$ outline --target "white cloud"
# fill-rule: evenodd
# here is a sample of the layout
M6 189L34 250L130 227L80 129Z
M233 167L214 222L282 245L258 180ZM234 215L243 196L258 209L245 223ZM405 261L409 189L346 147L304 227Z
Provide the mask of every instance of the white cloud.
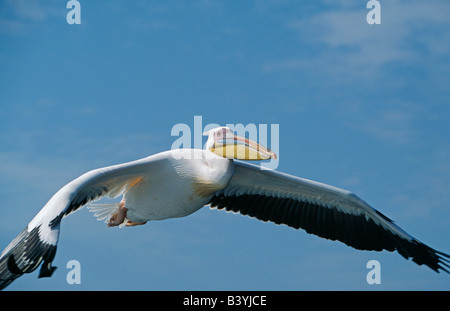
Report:
M46 12L40 3L36 1L26 0L12 0L6 1L13 9L16 14L20 18L38 21L44 20L47 16Z
M444 55L450 52L449 32L444 30L450 28L450 20L446 16L450 9L450 3L443 1L407 1L394 0L381 3L381 25L369 25L366 21L366 16L369 11L364 5L357 7L349 5L345 0L338 9L323 11L303 19L291 19L286 22L286 27L296 32L304 45L317 48L319 52L315 55L307 58L292 56L277 60L272 60L265 64L264 69L269 70L286 70L311 69L318 64L331 72L344 72L367 77L376 76L381 67L394 62L407 63L420 61L424 53L431 55Z
M67 13L66 2L62 2L57 0L35 1L31 0L5 0L2 4L2 9L0 12L0 33L5 33L11 35L26 35L34 29L41 27L49 18L55 17L59 17L64 20Z
M285 27L294 34L295 49L290 49L290 54L281 55L278 59L269 59L261 66L265 73L293 73L295 79L301 72L301 79L308 79L310 85L316 85L319 90L327 93L330 103L326 102L346 126L365 133L383 142L398 143L410 143L415 141L423 128L419 127L419 121L426 117L429 122L437 107L441 109L447 105L445 98L448 93L448 74L450 70L448 59L450 52L450 20L447 15L450 10L450 1L405 1L401 0L381 1L381 25L368 25L365 18L369 10L365 7L366 2L352 5L349 1L322 1L326 9L302 18L290 15L286 18ZM411 94L420 94L421 98L427 98L426 103L411 96Z

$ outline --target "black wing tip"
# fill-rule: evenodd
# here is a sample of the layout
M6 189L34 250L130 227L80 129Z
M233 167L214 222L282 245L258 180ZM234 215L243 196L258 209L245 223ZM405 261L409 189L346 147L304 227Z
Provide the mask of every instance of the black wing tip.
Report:
M440 271L446 272L446 273L450 274L450 255L440 251L434 249L418 241L414 241L416 243L425 250L427 255L426 260L418 264L424 264L426 265L438 273L440 273Z
M38 277L40 278L51 277L54 272L57 268L56 266L52 266L51 263L53 262L44 262L41 267L40 272Z
M297 229L302 228L308 233L314 234L326 239L341 241L347 245L359 250L378 251L386 250L391 252L396 251L406 259L410 259L418 265L425 265L437 272L443 271L450 274L450 255L436 250L415 239L407 240L387 231L372 220L360 215L345 215L334 209L317 209L313 204L287 199L278 198L274 203L273 197L262 198L256 195L235 195L227 196L220 194L212 197L209 203L212 208L240 213L264 221L269 221L279 224L284 224ZM378 211L377 214L390 224L394 222ZM341 225L335 225L340 221Z
M11 273L15 275L19 276L23 274L23 272L17 265L13 254L12 254L7 257L7 268L9 271Z
M26 229L19 234L11 243L8 251L0 260L0 290L5 288L16 279L25 273L30 273L37 269L43 261L44 262L40 271L39 277L50 277L57 268L51 265L56 253L56 245L49 244L39 238L39 226L30 231L30 232Z

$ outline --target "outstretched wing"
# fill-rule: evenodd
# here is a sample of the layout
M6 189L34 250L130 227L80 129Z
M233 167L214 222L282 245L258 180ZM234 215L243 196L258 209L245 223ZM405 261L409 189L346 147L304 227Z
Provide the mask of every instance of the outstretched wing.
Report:
M323 184L274 171L260 169L259 167L245 163L235 162L235 173L226 188L217 192L210 201L211 207L236 212L265 221L269 221L279 224L284 224L297 229L302 228L307 232L331 240L337 240L357 249L378 251L385 250L392 251L396 250L407 259L412 258L414 262L420 265L424 264L437 272L441 269L448 272L450 256L433 249L417 240L399 227L390 219L371 207L351 192Z
M14 280L23 274L32 272L43 263L38 277L50 277L56 268L51 265L55 255L58 241L61 219L81 208L89 202L99 199L104 196L115 197L121 194L139 178L143 177L153 169L157 168L158 157L153 156L144 159L122 164L98 169L88 172L66 185L57 192L31 221L23 231L6 247L0 256L0 289L6 287Z

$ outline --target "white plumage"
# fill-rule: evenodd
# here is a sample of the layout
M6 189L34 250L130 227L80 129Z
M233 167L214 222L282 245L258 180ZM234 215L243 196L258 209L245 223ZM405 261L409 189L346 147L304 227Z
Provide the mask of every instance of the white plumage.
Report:
M87 204L96 217L107 222L108 226L127 226L142 225L149 221L188 216L206 205L216 208L236 212L259 219L302 229L327 239L338 240L357 249L398 251L404 258L411 258L419 265L425 264L435 271L447 271L450 256L431 248L417 240L396 225L388 218L348 191L320 183L269 170L263 170L256 166L232 160L263 160L277 157L270 150L247 139L234 136L228 128L221 127L208 132L209 137L206 150L190 149L169 150L135 161L94 170L82 175L59 190L13 241L5 248L0 257L0 288L4 288L22 274L32 272L42 264L39 277L50 277L55 268L51 265L56 253L61 220ZM99 204L93 202L103 197L114 198L122 196L121 202ZM234 140L233 145L224 142L230 139Z

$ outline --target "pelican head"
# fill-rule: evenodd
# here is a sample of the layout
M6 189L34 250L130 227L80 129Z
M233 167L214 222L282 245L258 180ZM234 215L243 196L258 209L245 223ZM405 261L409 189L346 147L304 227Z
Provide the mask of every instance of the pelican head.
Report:
M206 149L225 158L244 160L257 160L276 159L277 155L268 148L257 143L249 139L237 136L227 127L218 127L204 133L202 134L209 137L206 144Z

